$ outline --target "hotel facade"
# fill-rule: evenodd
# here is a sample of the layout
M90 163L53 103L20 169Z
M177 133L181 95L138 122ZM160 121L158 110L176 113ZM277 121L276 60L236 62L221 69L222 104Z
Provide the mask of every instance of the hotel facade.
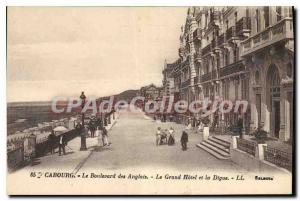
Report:
M294 67L294 45L293 12L292 7L190 7L187 11L186 23L182 28L180 38L179 58L171 63L166 63L163 72L164 77L163 86L167 96L176 95L179 99L188 101L201 100L208 97L211 101L218 100L230 100L234 103L238 100L248 100L249 106L246 113L234 112L223 114L218 111L210 115L211 125L216 132L222 132L223 128L232 125L236 125L239 117L243 118L243 132L247 134L252 132L259 127L267 131L269 136L276 138L281 141L289 141L293 139L293 115ZM187 118L194 117L198 118L199 114L186 114ZM172 88L171 93L167 88L171 83Z

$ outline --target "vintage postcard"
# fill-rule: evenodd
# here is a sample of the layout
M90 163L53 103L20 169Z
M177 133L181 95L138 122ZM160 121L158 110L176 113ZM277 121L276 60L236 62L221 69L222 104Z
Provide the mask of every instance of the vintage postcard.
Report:
M293 172L294 150L295 82L294 7L273 6L249 7L221 6L169 7L28 7L8 6L7 11L7 194L12 195L259 195L293 195Z

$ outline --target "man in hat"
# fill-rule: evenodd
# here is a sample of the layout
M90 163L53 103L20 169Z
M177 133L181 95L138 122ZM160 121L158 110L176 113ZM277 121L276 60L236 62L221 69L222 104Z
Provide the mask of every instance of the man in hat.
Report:
M181 138L181 142L182 150L185 151L187 150L188 134L187 131L185 130L187 129L183 130Z
M67 146L67 142L64 134L60 136L59 139L59 156L61 156L61 151L63 151L64 156L66 154L65 149L66 144Z
M48 136L48 140L50 152L52 154L56 153L55 152L55 139L56 137L53 130L52 130L50 135Z

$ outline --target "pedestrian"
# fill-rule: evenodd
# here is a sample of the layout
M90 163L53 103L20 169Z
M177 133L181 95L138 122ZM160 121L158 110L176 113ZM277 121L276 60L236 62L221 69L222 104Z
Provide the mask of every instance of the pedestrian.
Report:
M59 156L61 156L61 152L63 152L64 156L66 154L65 150L65 146L67 145L66 139L64 134L60 136L59 139Z
M174 132L175 132L173 128L171 126L170 129L167 131L169 132L168 145L170 146L175 144L175 139Z
M241 116L240 117L239 115L237 124L240 137L241 140L243 137L242 131L243 127L243 120Z
M199 120L199 123L197 129L198 132L202 132L203 130L203 124L201 120Z
M103 145L102 134L102 129L101 131L100 126L98 126L96 131L96 135L98 139L98 145L99 147L101 143L101 141Z
M158 127L156 133L156 146L158 146L160 142L161 138L161 129L162 128Z
M192 129L192 127L191 123L188 123L185 129L188 130Z
M164 112L163 117L163 122L166 122L166 114Z
M108 139L108 132L106 128L104 127L103 126L102 136L103 146L107 146L105 145L109 146L111 144Z
M163 129L165 130L161 130L160 140L159 144L162 145L163 144L167 144L168 142L168 129Z
M52 130L50 135L48 136L48 140L50 152L52 154L56 153L55 152L55 141L56 137L54 133L54 130Z
M94 138L95 137L96 123L96 118L94 114L93 115L90 120L89 123L89 129L91 134L91 138Z
M185 151L187 150L188 134L186 131L187 130L183 130L181 138L181 142L182 150Z

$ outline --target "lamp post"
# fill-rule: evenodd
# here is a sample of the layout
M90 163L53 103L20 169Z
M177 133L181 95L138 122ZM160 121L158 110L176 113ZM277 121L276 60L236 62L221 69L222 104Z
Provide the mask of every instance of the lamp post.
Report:
M82 133L81 134L81 144L80 151L84 151L87 150L86 143L86 135L85 137L86 132L85 130L86 128L84 126L84 113L85 112L81 111L82 115L82 125L84 129ZM81 102L81 108L83 109L85 104L86 96L85 97L84 92L82 92L80 96Z

